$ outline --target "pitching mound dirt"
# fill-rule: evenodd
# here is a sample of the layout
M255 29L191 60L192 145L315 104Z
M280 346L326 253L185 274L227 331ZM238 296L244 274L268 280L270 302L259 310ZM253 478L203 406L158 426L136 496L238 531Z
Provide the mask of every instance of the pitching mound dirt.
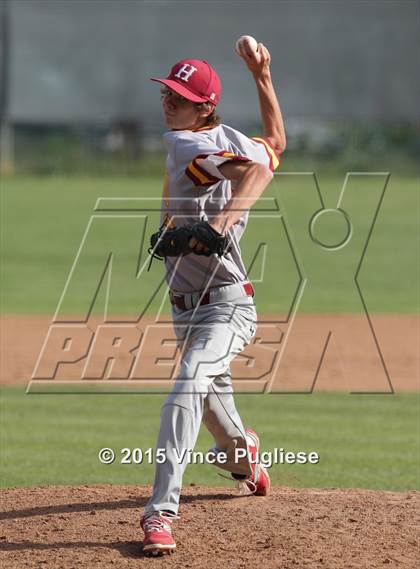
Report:
M415 568L420 566L416 538L415 517L420 505L420 492L399 493L358 490L326 489L322 490L275 488L269 497L239 496L235 489L200 487L196 486L185 488L180 513L182 518L173 524L178 549L174 555L156 559L144 557L141 552L140 514L150 492L148 487L83 486L79 487L49 487L4 490L2 494L2 528L0 534L2 568L42 567L58 569L111 567L196 568L238 569L251 567L292 569L307 568L335 569L399 568Z

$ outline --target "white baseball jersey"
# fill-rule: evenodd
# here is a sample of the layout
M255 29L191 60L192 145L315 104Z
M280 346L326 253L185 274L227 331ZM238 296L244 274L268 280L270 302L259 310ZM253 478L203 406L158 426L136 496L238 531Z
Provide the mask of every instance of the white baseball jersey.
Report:
M264 164L274 171L279 164L279 159L267 139L260 137L251 138L224 124L214 127L205 127L197 131L183 130L168 131L163 137L168 152L162 206L161 222L168 226L172 227L194 222L204 219L209 221L222 210L232 196L232 184L219 171L218 166L231 161L251 161ZM248 221L249 210L245 210L238 223L228 230L232 246L230 253L220 258L215 255L209 257L197 255L193 253L182 257L167 257L165 261L166 267L166 279L172 291L184 293L203 290L207 287L224 286L247 281L247 274L241 256L239 242Z

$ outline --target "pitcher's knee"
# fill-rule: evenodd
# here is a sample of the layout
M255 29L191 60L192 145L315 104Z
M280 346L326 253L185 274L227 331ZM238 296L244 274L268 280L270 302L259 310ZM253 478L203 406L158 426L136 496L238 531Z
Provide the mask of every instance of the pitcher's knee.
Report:
M203 381L182 380L178 378L174 386L172 391L168 396L164 404L164 405L177 405L184 408L192 410L196 408L197 404L203 405L203 403L208 394L208 386L207 382Z

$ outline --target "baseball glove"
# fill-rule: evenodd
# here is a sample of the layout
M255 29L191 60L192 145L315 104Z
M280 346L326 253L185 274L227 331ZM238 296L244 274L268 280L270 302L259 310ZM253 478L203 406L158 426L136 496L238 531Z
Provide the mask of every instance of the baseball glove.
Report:
M151 256L151 263L154 257L162 261L166 257L172 257L183 256L191 253L208 256L216 254L220 257L231 250L229 239L225 236L219 233L206 221L201 221L193 224L188 224L178 227L170 229L163 226L155 233L151 236L150 243L150 247L148 251ZM190 247L190 239L194 237L204 245L205 249L198 251Z
M229 239L215 230L206 220L193 224L191 229L192 233L191 237L194 237L204 245L208 250L193 251L195 254L209 256L216 253L220 257L223 255L228 253L231 249Z

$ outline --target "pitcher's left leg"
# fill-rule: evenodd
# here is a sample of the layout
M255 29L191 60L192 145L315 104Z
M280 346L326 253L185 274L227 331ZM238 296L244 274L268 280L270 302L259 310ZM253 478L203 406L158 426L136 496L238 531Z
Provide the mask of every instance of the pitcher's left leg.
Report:
M174 386L173 390L164 403L161 414L161 423L157 447L164 449L165 461L157 463L153 493L145 508L146 512L168 510L177 514L183 474L195 445L203 416L204 402L208 394L210 386L217 377L226 373L234 354L231 350L234 335L227 329L226 324L215 324L194 326L187 341L188 350L183 354L180 372ZM243 438L243 434L239 432L239 436Z

